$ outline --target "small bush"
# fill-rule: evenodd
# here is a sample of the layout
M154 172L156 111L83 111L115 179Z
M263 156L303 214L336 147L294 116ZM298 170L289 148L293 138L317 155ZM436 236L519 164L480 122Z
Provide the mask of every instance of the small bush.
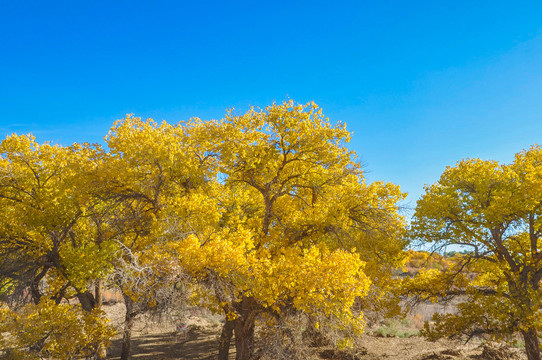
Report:
M374 336L381 337L391 337L408 338L419 335L419 330L413 328L410 320L406 318L398 320L396 319L382 322L382 325L377 328L373 333Z

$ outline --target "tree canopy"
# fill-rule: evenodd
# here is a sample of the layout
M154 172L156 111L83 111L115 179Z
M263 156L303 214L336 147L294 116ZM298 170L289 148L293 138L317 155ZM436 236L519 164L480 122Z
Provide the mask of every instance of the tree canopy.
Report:
M529 360L540 359L538 336L542 324L540 282L542 278L542 246L540 242L542 234L542 203L540 195L542 188L542 150L538 145L517 154L513 163L505 165L496 162L471 159L460 161L456 166L447 168L437 183L426 187L426 192L418 202L412 224L411 237L440 246L452 244L459 245L470 251L463 255L464 261L443 273L431 272L421 276L426 278L418 287L419 291L429 296L435 295L466 294L468 299L459 306L459 314L437 315L435 326L426 329L428 334L433 337L464 334L470 336L480 333L489 333L498 338L504 338L517 331L523 335Z
M385 307L391 282L391 270L402 262L405 242L401 239L406 221L399 215L398 202L405 198L397 185L381 182L367 184L355 154L346 147L351 137L344 124L330 122L314 102L302 105L290 101L236 115L231 111L220 121L191 120L173 125L129 116L115 123L106 137L107 150L85 144L66 147L36 143L32 136L10 136L0 145L0 204L4 210L0 215L0 295L3 300L30 293L34 304L20 311L12 306L4 307L5 332L15 331L16 323L31 330L36 324L20 322L31 311L54 313L71 319L68 324L95 324L95 329L104 329L97 294L104 280L120 289L126 305L123 358L128 360L132 318L169 300L177 282L190 277L198 303L224 312L225 322L220 341L220 358L225 358L234 332L238 359L249 359L254 355L255 327L258 322L270 329L293 314L306 314L314 328L322 321L340 331L360 333L364 328L363 312ZM17 351L48 351L53 335L43 336L38 347L22 338L6 337L6 346ZM80 355L106 341L112 333L106 331L91 344L81 344L71 355L55 354L61 358ZM77 296L82 307L69 307L67 300ZM81 325L84 331L94 331L87 325ZM343 336L342 345L348 344L348 336Z

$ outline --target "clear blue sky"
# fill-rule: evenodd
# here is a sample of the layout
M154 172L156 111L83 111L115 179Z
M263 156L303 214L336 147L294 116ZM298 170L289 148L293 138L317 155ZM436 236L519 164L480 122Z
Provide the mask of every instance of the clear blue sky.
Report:
M50 141L68 145L77 141L100 142L113 122L128 113L174 122L196 116L206 119L223 117L226 108L234 107L243 113L250 105L263 106L290 98L299 102L316 101L332 121L345 121L353 134L352 147L366 166L369 180L387 180L398 184L408 193L411 207L422 192L423 183L435 183L445 167L464 157L478 157L510 162L514 153L542 140L542 2L534 1L198 1L28 1L0 0L0 135L34 132L39 141Z

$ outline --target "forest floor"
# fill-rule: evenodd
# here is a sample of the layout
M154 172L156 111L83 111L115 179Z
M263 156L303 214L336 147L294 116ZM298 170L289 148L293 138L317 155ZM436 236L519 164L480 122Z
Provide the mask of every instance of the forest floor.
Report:
M412 332L412 321L409 329L405 322L393 322L377 328L368 329L366 334L362 336L359 347L349 354L329 347L312 347L306 358L312 360L326 359L337 360L375 360L379 359L398 360L498 360L527 359L524 350L520 348L507 347L477 339L468 343L446 340L430 342ZM183 318L184 327L178 332L171 318L167 320L151 319L137 320L132 341L133 360L164 360L175 359L198 360L217 359L217 342L221 327L220 318L201 309ZM106 306L106 311L119 331L109 350L109 359L119 360L121 344L120 330L122 321L123 305ZM235 348L232 343L229 359L235 359ZM419 316L414 320L420 320Z

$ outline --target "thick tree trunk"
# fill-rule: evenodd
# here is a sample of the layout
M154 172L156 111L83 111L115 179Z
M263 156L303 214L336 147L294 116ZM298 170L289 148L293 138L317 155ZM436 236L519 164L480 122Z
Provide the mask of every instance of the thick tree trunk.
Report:
M254 332L256 317L260 312L260 308L257 302L252 298L243 298L242 300L234 305L237 317L234 321L235 342L236 348L236 360L252 360L254 353Z
M95 307L99 309L103 308L102 307L103 301L103 282L101 279L96 282L95 287ZM98 346L97 353L96 355L98 360L105 359L107 358L107 349L102 342Z
M222 329L221 335L219 341L219 345L218 360L228 360L230 346L231 340L233 334L234 326L234 321L229 321L227 319Z
M252 360L254 353L254 333L255 319L250 316L247 320L241 318L235 321L235 334L236 356L236 360Z
M122 347L121 351L120 360L131 360L131 337L134 320L135 315L133 311L133 303L132 299L128 296L123 294L125 302L126 310L124 326Z
M523 338L525 343L525 347L527 355L528 360L541 360L540 351L540 346L539 341L536 330L534 328L530 328L526 331L522 331Z

